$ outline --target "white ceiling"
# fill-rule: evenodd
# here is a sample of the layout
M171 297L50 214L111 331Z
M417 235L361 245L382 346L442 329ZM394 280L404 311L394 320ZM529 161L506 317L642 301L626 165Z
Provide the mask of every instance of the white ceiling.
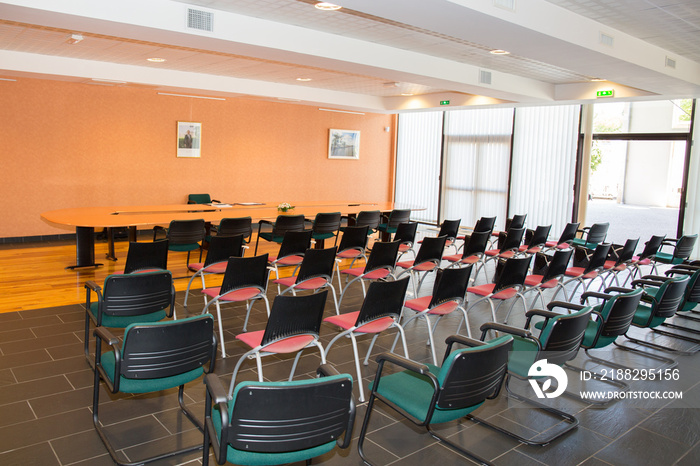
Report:
M700 0L335 0L343 9L331 12L318 11L313 0L20 0L0 2L0 78L36 77L83 82L87 84L135 86L200 96L244 96L359 111L392 112L438 108L442 100L450 100L450 108L477 105L538 105L595 99L597 90L614 88L615 98L628 99L700 97ZM211 13L213 32L186 27L188 8ZM82 34L83 40L74 46L66 43L71 34ZM488 52L493 49L505 49L511 54L498 56ZM166 58L164 63L147 62L150 57ZM123 85L93 79L123 81ZM606 78L605 82L593 82L592 78Z

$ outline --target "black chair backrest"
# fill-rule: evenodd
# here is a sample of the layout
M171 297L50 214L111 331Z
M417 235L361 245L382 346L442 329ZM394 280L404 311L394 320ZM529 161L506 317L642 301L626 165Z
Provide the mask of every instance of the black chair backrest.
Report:
M567 243L575 239L580 223L576 222L574 223L567 223L558 241L558 244Z
M489 234L493 231L497 217L481 217L476 223L473 230L476 232L481 232L485 231L489 232Z
M572 247L567 249L557 249L552 256L548 266L543 276L542 283L558 278L565 274L572 255L574 251Z
M177 245L198 243L204 240L206 233L205 221L202 219L197 219L193 220L172 220L169 226L167 236L169 240L169 246Z
M662 244L666 237L665 235L653 235L650 240L645 243L645 247L639 257L642 259L655 255L659 250Z
M483 254L485 251L489 241L491 234L491 230L486 230L482 231L475 231L471 233L469 240L465 245L463 251L462 257L466 258L475 254Z
M172 274L168 271L160 271L138 274L130 274L110 275L105 279L101 312L108 315L117 316L135 316L148 314L166 309L174 306L174 292Z
M370 230L375 230L378 226L380 222L381 218L381 212L377 210L375 211L363 211L359 212L355 220L354 226L368 226Z
M212 202L212 200L210 194L206 193L204 194L189 194L188 197L188 204L208 204Z
M248 257L229 257L221 287L220 294L224 294L240 288L255 287L262 291L266 289L269 276L269 269L267 268L268 258L268 253L263 255Z
M502 337L492 344L486 344L481 347L466 348L455 351L442 385L436 404L438 408L449 409L460 409L474 406L488 399L494 398L500 390L504 378L507 372L508 357L513 345L513 337Z
M444 220L441 225L439 232L437 236L446 236L449 240L453 240L457 237L460 224L462 219L457 219L455 220Z
M353 408L352 401L352 382L346 378L328 378L324 377L293 384L267 384L243 382L238 386L232 409L228 438L224 440L235 449L244 452L282 454L286 452L305 450L337 440L347 430Z
M303 231L305 227L305 217L302 215L279 215L276 219L273 229L273 236L278 236L283 237L287 231Z
M690 257L693 250L698 237L697 233L692 235L685 235L680 238L676 244L673 255L675 259L680 259L684 260Z
M394 209L390 214L386 225L390 228L396 228L399 224L404 223L408 223L410 219L410 215L411 211L410 209Z
M615 260L616 265L624 264L632 260L639 241L639 237L635 239L630 239L626 240L625 244L620 248L612 248L612 246L609 254L612 256L612 260Z
M602 243L606 238L609 227L609 223L596 223L592 225L588 231L586 238L586 242L595 244Z
M368 239L369 225L365 225L363 226L350 226L345 228L337 251L340 252L351 249L356 249L364 251L366 247Z
M529 266L533 256L528 255L523 257L512 257L507 259L504 266L497 279L493 292L496 293L501 290L515 286L522 286L526 278Z
M544 226L537 226L533 233L532 233L527 241L528 247L533 248L531 247L541 246L545 244L549 235L551 229L551 225L546 225Z
M607 313L607 317L602 324L601 336L608 337L624 335L628 330L632 322L635 313L643 295L643 290L638 288L629 293L620 294L615 296L611 299L612 303L605 303L611 307Z
M251 217L238 217L236 218L225 218L221 220L218 229L218 235L227 236L232 236L240 234L245 238L249 238L252 233L252 221Z
M313 232L309 230L307 231L289 231L285 232L277 257L281 258L293 255L298 255L303 256L305 252L310 246Z
M611 243L600 243L589 257L589 261L585 269L584 274L597 270L601 269L604 265L609 253L611 247Z
M266 345L275 341L296 335L312 335L318 337L326 301L328 289L317 293L294 296L283 295L275 297L262 340L261 345Z
M393 270L397 260L400 243L397 240L392 242L375 242L373 245L365 267L365 273L374 270L382 268L389 268Z
M549 363L561 365L566 362L576 357L585 333L586 328L590 319L591 308L571 314L559 317L554 321L545 341L541 341L542 347L542 352L547 355L547 359Z
M690 278L688 275L681 277L673 277L666 281L661 287L652 301L652 317L668 318L673 317L681 304Z
M393 241L397 241L403 244L408 244L413 245L415 238L417 230L418 223L414 222L408 223L402 223L397 226L396 231L394 235Z
M129 328L125 335L122 353L121 376L132 379L151 379L174 376L199 368L208 363L213 364L213 359L216 355L216 342L213 331L213 320L210 314L191 318L150 324L139 324Z
M518 248L522 242L523 237L525 232L525 227L521 227L517 228L512 228L508 229L505 239L501 248L501 251L505 251Z
M438 264L441 261L447 238L446 236L441 236L439 237L425 237L416 255L414 264L419 264L424 262L433 261Z
M368 288L367 292L357 318L355 326L360 326L377 319L385 317L392 317L398 320L402 310L406 292L410 279L406 277L402 279L393 281L373 281Z
M433 288L431 301L429 307L434 307L442 303L456 299L463 300L467 290L473 266L470 265L466 267L458 268L438 269L436 275Z
M696 304L700 302L700 267L696 264L692 263L690 267L683 265L674 267L666 271L664 275L671 276L688 276L689 278L684 296L678 310L689 310L685 307L691 308L695 307Z
M299 268L296 281L298 283L311 278L321 277L330 280L333 274L337 249L336 247L322 249L307 249L302 262Z
M227 261L230 256L241 257L243 254L243 243L244 245L243 235L239 234L234 236L227 236L219 235L211 237L204 264L204 268L215 263Z
M520 228L524 228L527 214L521 215L515 215L511 218L506 220L506 225L505 230L507 231L513 228L519 229Z
M152 242L130 242L124 269L125 274L136 272L142 270L149 270L154 269L167 270L167 261L169 241L166 239Z
M340 228L341 222L341 212L333 212L331 213L318 213L315 218L313 224L313 232L321 234L326 233L333 233L337 232Z

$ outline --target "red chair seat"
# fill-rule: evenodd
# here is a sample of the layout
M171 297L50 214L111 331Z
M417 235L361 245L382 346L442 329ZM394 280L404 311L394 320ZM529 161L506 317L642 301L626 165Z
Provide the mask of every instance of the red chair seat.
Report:
M573 277L577 277L582 276L585 270L583 267L571 267L566 270L565 275L568 276Z
M490 250L486 250L484 254L491 257L496 256L500 253L500 249L492 249Z
M327 284L327 280L322 277L316 277L306 280L303 282L296 285L296 289L303 290L307 290L316 289L324 286ZM289 287L295 285L297 276L293 276L274 280L274 283L283 285Z
M275 353L289 353L296 352L304 348L313 342L315 338L310 335L299 335L284 339L266 346L264 350ZM252 348L256 348L261 344L265 331L261 330L262 331L247 332L236 336L236 338Z
M303 260L303 256L294 255L292 256L288 256L281 259L276 263L281 266L285 266L300 265ZM269 256L268 262L272 263L277 260L277 256Z
M390 273L389 269L382 268L380 269L376 269L366 274L363 278L371 280L386 278ZM347 269L341 270L341 274L342 273L348 274L357 277L364 273L365 267L356 267L358 268Z
M233 302L246 301L256 296L260 295L260 290L258 288L250 287L233 290L220 298L221 300L226 301ZM221 287L215 287L202 290L202 294L203 293L212 298L213 298L219 295Z
M475 255L472 255L462 259L462 255L458 254L455 255L445 256L442 258L450 262L459 262L463 264L473 264L479 261L479 256Z
M343 259L353 259L361 256L362 252L358 250L354 249L349 249L338 253L336 257Z
M360 311L356 311L324 318L324 321L338 326L344 330L352 328L355 324ZM390 317L384 317L372 321L359 327L354 331L357 333L378 333L386 329L392 325L395 321Z
M490 283L491 284L486 284L468 288L467 291L481 296L488 296L492 294L496 284ZM489 297L495 299L504 300L509 299L515 296L517 292L515 288L507 288Z

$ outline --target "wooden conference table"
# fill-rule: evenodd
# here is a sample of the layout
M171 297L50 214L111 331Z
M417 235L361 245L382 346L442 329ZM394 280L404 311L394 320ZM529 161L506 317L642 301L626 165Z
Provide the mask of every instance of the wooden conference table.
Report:
M61 227L76 227L76 264L66 268L96 267L102 264L95 263L94 240L95 227L108 229L109 252L107 258L115 260L112 229L130 227L129 239L135 242L137 229L141 227L166 226L173 220L203 219L207 222L217 224L224 218L250 216L254 223L264 219L274 221L279 214L277 207L278 203L245 203L241 204L198 204L92 207L61 209L42 213L41 218L50 224ZM421 208L403 207L391 202L376 203L339 201L316 202L291 204L296 207L288 215L303 215L308 218L313 218L319 212L339 212L343 215L354 215L364 210L379 210L383 212L389 212L395 208L410 208L414 210L422 210Z

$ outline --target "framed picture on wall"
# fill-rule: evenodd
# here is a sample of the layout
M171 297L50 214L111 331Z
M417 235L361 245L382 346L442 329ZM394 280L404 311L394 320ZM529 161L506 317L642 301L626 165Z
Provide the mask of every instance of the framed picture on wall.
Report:
M359 159L360 141L360 131L335 129L330 129L329 140L328 159Z
M182 157L199 158L201 150L201 123L195 122L182 122L178 121L177 134L177 157Z

